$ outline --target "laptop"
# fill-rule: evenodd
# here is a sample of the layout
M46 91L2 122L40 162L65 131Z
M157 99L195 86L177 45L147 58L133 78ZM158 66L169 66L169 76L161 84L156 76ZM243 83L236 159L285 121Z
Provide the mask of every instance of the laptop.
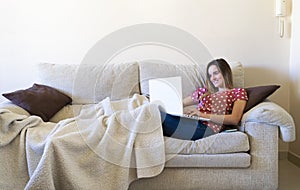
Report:
M194 119L198 120L209 121L210 119L197 116L191 116L183 113L183 108L182 87L182 80L180 76L175 76L177 77L158 78L152 79L149 80L149 93L150 103L154 103L158 105L159 105L160 109L168 114L183 117Z

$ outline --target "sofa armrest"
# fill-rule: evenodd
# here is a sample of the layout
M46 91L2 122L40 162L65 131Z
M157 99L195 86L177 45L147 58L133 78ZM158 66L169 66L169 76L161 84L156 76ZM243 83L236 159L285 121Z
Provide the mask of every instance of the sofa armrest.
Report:
M244 126L245 132L248 136L249 141L250 145L250 149L249 153L251 156L251 164L249 169L249 173L251 173L251 178L249 183L253 189L278 189L278 148L279 128L275 126L263 123L253 122L246 122ZM264 184L263 186L260 184Z
M5 102L1 102L0 105L0 109L5 109L11 111L11 112L16 113L22 115L30 116L30 113L29 113L24 109L19 106L16 105L9 101L3 101Z
M291 142L295 140L296 139L295 132L295 124L293 119L291 115L281 107L275 103L270 101L265 101L257 105L243 115L241 122L241 130L244 131L244 127L246 123L250 122L254 122L274 126L278 126L279 128L280 134L280 138L285 142Z

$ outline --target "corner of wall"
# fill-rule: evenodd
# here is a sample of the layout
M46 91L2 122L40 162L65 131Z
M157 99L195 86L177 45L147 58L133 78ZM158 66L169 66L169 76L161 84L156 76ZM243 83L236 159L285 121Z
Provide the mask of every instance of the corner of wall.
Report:
M300 156L290 151L288 153L287 159L288 157L288 160L300 168Z

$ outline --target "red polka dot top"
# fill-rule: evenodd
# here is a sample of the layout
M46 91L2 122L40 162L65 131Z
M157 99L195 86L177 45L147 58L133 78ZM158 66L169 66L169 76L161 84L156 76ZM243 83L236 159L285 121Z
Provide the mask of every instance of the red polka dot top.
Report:
M247 93L245 89L241 88L234 88L229 90L218 92L211 94L207 94L208 92L207 88L198 88L192 95L192 97L193 101L198 102L198 110L203 113L210 114L216 114L221 115L230 114L232 111L233 105L235 101L240 100L248 100ZM223 129L223 125L211 122L206 122L202 122L215 131L214 132L218 133L219 132Z

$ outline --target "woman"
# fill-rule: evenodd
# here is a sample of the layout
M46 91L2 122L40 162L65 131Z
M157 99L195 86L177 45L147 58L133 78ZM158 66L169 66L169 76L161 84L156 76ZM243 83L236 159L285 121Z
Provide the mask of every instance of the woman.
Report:
M208 121L200 121L186 118L182 118L164 113L162 113L162 121L164 135L176 138L196 140L205 137L218 133L224 129L224 125L237 125L241 120L248 98L245 89L241 88L233 88L232 72L228 63L223 59L217 59L210 62L207 66L206 72L207 78L206 83L206 87L197 89L191 96L184 98L183 103L185 110L185 114L199 116L211 119ZM190 106L198 103L197 107L190 107L186 108L186 106Z

